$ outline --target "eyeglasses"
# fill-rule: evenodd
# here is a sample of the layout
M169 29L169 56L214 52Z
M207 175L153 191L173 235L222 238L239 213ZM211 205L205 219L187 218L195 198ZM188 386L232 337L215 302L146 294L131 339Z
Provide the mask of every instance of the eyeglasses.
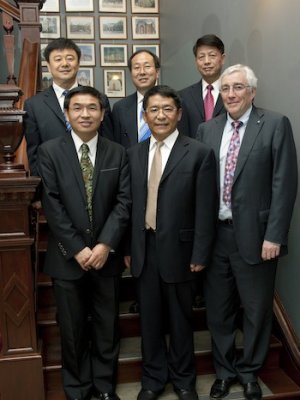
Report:
M151 107L146 109L145 111L146 113L152 115L150 116L154 116L158 115L160 111L162 111L164 115L172 115L177 109L177 108L170 106L165 106L161 107Z
M220 88L220 92L223 94L228 94L230 92L230 88L232 88L232 91L235 93L239 93L243 91L245 89L251 87L250 85L240 84L234 84L231 86L227 85L223 86Z

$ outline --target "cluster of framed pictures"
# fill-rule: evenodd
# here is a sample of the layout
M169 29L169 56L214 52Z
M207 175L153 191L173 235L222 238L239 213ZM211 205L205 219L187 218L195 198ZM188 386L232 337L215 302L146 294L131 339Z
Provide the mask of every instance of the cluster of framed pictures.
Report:
M43 6L40 18L42 28L41 35L42 42L41 47L41 54L51 39L65 36L74 40L80 48L82 53L78 80L81 84L94 86L93 67L99 63L104 73L104 92L110 97L125 97L125 68L127 64L129 51L135 52L140 49L147 49L159 56L159 16L155 14L159 14L159 0L47 0ZM43 84L45 88L51 85L51 76L46 70L43 74ZM42 65L46 67L46 61L42 58ZM141 44L133 43L137 39ZM154 15L138 15L140 14L154 14ZM77 12L81 14L71 14ZM60 13L59 15L51 13ZM65 6L65 14L63 9Z

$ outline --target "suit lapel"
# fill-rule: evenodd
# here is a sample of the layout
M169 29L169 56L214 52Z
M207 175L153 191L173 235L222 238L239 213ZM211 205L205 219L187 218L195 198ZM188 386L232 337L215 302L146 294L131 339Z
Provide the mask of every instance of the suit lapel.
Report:
M177 165L182 159L189 151L190 142L188 141L186 137L180 134L179 135L172 149L166 165L163 173L161 179L160 184L165 180Z
M62 122L64 125L65 127L65 122L64 115L62 111L55 93L53 88L52 86L42 93L44 94L44 102L57 116Z
M215 155L216 160L219 160L220 154L221 143L225 125L227 120L227 114L225 113L210 122L216 124L216 127L211 128L212 137L212 141L208 143L213 148ZM217 186L219 192L220 190L220 168L217 168Z
M144 187L145 188L147 188L148 180L148 166L149 152L150 138L138 144L138 157L139 163L138 167L140 172L142 175L142 179Z
M138 133L137 112L137 93L135 93L128 98L128 102L126 106L126 110L127 128L128 131L127 134L129 138L130 144L133 145L137 143L138 141Z
M237 164L235 171L233 183L234 183L241 172L251 151L257 136L259 133L264 123L263 119L263 113L260 113L253 105L253 108L248 121L242 142L239 153L238 157Z
M196 106L196 108L199 112L201 116L201 120L204 120L205 116L204 115L204 105L202 93L202 80L200 81L192 87L191 97L194 102Z
M213 116L214 117L220 114L223 108L224 108L222 99L220 93L219 95L214 109Z

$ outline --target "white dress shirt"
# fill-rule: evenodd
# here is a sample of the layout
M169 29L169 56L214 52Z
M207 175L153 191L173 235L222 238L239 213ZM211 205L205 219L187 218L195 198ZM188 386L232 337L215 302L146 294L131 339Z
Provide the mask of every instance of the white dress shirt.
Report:
M53 81L53 88L56 95L61 108L64 113L64 103L65 95L64 97L63 92L67 89L62 88L55 83ZM75 84L69 89L67 90L70 90L76 87L78 87L78 83L76 81Z
M80 161L82 155L81 146L84 143L86 143L89 147L89 151L88 155L94 167L95 165L96 156L98 137L98 132L96 136L95 136L89 141L88 142L83 142L79 136L72 130L71 133L74 142L78 157L79 161Z

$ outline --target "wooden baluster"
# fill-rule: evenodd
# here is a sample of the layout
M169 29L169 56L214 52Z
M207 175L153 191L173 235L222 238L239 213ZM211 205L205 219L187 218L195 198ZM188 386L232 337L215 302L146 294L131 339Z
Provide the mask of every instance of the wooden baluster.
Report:
M15 48L13 30L13 19L11 16L4 12L2 12L2 20L4 29L6 33L3 37L5 53L6 55L7 65L9 74L7 78L7 84L15 84L17 83L16 78L14 74L14 61L15 59L14 54Z

